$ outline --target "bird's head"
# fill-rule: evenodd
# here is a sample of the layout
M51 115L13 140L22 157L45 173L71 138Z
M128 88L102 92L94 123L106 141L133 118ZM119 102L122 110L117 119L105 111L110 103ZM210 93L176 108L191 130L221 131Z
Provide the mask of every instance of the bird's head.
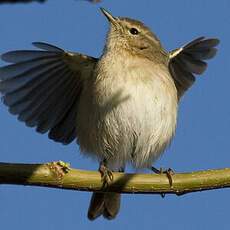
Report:
M150 29L143 24L142 22L135 20L127 18L120 17L116 17L112 16L109 12L102 8L101 10L108 20L110 24L110 28L107 39L106 49L126 50L134 55L152 56L154 53L163 52L163 49L159 40L154 33L152 33Z

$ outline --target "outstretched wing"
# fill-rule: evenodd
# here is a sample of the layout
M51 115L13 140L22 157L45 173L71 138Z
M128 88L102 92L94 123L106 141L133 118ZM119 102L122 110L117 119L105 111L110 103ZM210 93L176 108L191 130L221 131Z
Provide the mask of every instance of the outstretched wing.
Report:
M49 138L67 145L77 137L75 123L78 111L78 104L85 79L90 77L97 62L96 58L91 57L77 53L67 52L55 46L44 43L37 42L32 44L41 50L25 50L13 51L6 53L1 56L2 60L7 62L14 63L0 68L0 91L3 95L3 102L8 106L11 113L18 115L19 120L25 122L28 127L36 127L36 131L43 133L49 132Z
M195 79L194 74L200 75L207 69L207 63L203 60L207 60L213 58L216 54L217 50L215 47L219 44L219 40L214 38L209 39L205 39L205 37L201 37L196 39L184 46L178 49L171 51L169 55L169 69L171 74L173 78L178 91L179 99L183 95L186 90L194 83Z

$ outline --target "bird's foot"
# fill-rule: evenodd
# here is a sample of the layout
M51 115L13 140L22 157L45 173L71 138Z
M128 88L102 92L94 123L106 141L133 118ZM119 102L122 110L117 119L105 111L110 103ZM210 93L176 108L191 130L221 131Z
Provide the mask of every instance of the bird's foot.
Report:
M103 164L100 164L99 171L101 174L101 179L103 183L103 187L107 187L110 183L111 182L113 181L113 175L112 171L107 168L105 164L101 163Z
M167 177L169 181L170 187L172 187L173 183L172 176L176 173L170 168L166 169L168 170L163 170L162 168L158 169L152 166L151 169L151 170L157 174L165 174Z

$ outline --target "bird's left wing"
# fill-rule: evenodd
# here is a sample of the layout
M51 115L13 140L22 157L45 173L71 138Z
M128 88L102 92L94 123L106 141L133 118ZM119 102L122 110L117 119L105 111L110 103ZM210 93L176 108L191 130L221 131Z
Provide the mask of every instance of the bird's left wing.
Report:
M76 119L78 112L78 105L80 96L84 85L84 81L92 75L95 66L97 62L96 58L91 57L77 53L67 52L55 46L49 44L38 42L32 44L42 50L25 50L13 51L6 53L1 56L3 61L14 63L0 68L0 91L3 95L3 102L8 106L11 113L17 115L19 120L25 122L28 127L36 127L36 131L43 133L49 132L49 138L62 143L67 144L71 142L77 137L76 128Z
M174 50L169 53L169 69L175 84L178 91L178 97L180 98L189 87L195 82L195 78L194 74L200 75L206 70L207 64L204 60L210 59L214 57L217 51L216 47L219 43L219 40L214 38L206 39L203 37L199 37L182 47L178 49Z

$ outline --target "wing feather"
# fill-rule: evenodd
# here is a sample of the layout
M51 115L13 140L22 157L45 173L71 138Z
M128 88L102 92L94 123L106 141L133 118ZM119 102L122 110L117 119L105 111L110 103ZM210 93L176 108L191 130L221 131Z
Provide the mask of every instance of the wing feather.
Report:
M54 100L58 100L57 96L62 89L66 86L71 79L68 79L66 83L65 81L66 79L60 77L62 73L66 74L65 72L61 72L61 74L56 75L58 76L58 77L54 79L51 78L52 81L48 81L46 85L43 87L41 91L36 91L30 101L30 104L21 112L20 113L19 120L24 121L25 121L28 126L31 126L29 122L35 121L39 122L39 115L44 112L48 109L49 110L46 105L50 102L56 103L52 101ZM49 105L54 107L54 104Z
M9 87L8 87L11 91L7 93L4 97L4 103L8 106L12 106L21 101L24 101L30 98L31 96L45 85L47 84L47 81L54 80L51 76L63 70L64 66L65 65L60 65L56 63L52 65L48 65L48 67L43 69L45 70L44 71L36 73L35 77L29 81L24 84L23 84L18 87L13 87L14 82L8 82ZM16 85L17 84L17 80L15 80ZM30 77L32 77L31 74Z
M18 51L12 51L5 53L1 55L1 59L6 62L12 63L16 63L30 61L36 59L47 58L51 57L55 57L57 54L57 52L45 51L47 52L36 50L22 50Z
M71 86L70 84L69 90L65 90L65 91L62 95L62 97L59 104L58 103L54 106L48 111L45 113L51 113L55 115L53 117L49 116L48 115L43 113L37 128L40 132L45 132L56 125L61 121L67 112L73 105L75 99L74 95L79 89L81 83L80 82L76 82L76 78L74 78L75 82L71 82L72 84Z
M36 42L32 44L41 50L27 50L11 51L1 55L1 59L12 64L0 68L0 91L3 95L3 103L8 106L11 113L17 115L19 120L24 122L28 127L36 127L36 131L43 133L49 132L49 137L55 141L67 144L71 142L77 137L76 128L76 120L78 112L78 106L85 80L89 78L92 74L98 59L78 53L71 52L67 52L62 49L50 44L40 42Z
M40 49L53 52L57 52L61 53L65 52L64 50L58 47L47 43L41 42L33 42L32 44L36 47Z
M169 69L173 78L178 91L178 97L180 98L189 87L195 82L195 78L194 74L201 75L207 68L207 63L203 60L207 60L213 58L216 54L217 50L215 47L219 44L219 40L215 38L205 39L205 37L199 37L181 48L171 51L169 55Z

